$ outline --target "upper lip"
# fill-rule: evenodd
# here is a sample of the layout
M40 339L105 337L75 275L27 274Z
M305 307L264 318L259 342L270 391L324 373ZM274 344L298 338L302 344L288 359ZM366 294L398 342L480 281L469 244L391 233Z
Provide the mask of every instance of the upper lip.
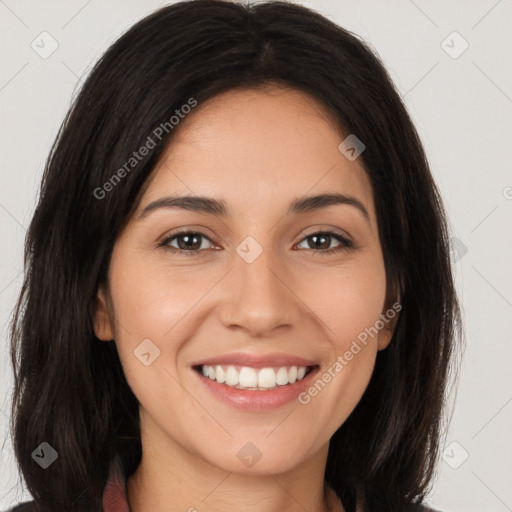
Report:
M259 355L239 352L216 356L193 363L192 366L198 366L231 365L244 366L256 368L294 366L303 366L305 367L317 365L313 361L283 353L271 353Z

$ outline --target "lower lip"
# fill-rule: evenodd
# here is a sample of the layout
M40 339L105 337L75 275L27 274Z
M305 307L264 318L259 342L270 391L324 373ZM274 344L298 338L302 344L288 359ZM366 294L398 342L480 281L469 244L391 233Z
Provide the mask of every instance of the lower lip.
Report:
M218 382L204 376L196 370L193 370L201 382L213 395L217 399L237 409L250 410L262 410L273 409L284 405L292 401L309 386L312 379L319 369L317 365L301 380L291 384L280 386L273 390L263 391L237 389Z

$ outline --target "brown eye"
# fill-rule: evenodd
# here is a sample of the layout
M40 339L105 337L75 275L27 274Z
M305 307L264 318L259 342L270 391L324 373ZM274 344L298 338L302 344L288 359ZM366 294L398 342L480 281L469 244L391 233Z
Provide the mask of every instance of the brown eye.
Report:
M194 255L194 253L198 253L208 248L203 245L203 238L211 242L210 238L200 232L195 232L185 231L183 232L177 233L163 240L159 245L161 247L174 253L189 253L186 255ZM176 241L177 246L170 245Z
M309 246L306 248L314 252L322 254L339 252L353 247L353 243L349 240L336 233L328 231L323 231L321 232L313 233L304 238L302 242L307 241ZM329 248L333 240L339 241L339 245L333 248Z

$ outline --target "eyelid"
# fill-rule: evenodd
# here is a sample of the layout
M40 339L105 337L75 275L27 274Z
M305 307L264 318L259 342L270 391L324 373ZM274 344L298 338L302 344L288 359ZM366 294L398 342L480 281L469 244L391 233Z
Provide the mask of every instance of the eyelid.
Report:
M352 242L352 237L346 232L340 229L330 226L322 225L314 226L303 235L301 241L306 237L313 235L313 234L324 233L334 234L343 238L347 241Z
M214 235L206 233L207 228L201 227L188 226L183 228L179 228L164 235L159 239L159 244L167 241L181 234L197 234L202 236L208 239L212 242L217 243L221 243L218 237Z

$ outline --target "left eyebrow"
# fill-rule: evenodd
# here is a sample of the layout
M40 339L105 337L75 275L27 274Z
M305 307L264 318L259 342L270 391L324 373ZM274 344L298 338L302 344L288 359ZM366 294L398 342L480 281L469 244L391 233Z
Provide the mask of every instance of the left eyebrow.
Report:
M183 195L181 196L169 196L158 199L148 204L137 218L137 220L141 220L153 211L162 208L176 208L224 217L229 216L229 209L225 201L202 196ZM334 205L348 205L356 208L365 218L368 223L370 223L370 217L368 211L360 200L354 197L336 193L325 193L316 195L300 197L292 201L287 211L286 215L307 213Z
M368 223L370 223L370 217L368 211L360 200L354 197L336 193L327 193L323 194L315 195L295 199L290 205L286 215L309 212L335 205L343 205L343 204L355 207L360 213L362 213Z

